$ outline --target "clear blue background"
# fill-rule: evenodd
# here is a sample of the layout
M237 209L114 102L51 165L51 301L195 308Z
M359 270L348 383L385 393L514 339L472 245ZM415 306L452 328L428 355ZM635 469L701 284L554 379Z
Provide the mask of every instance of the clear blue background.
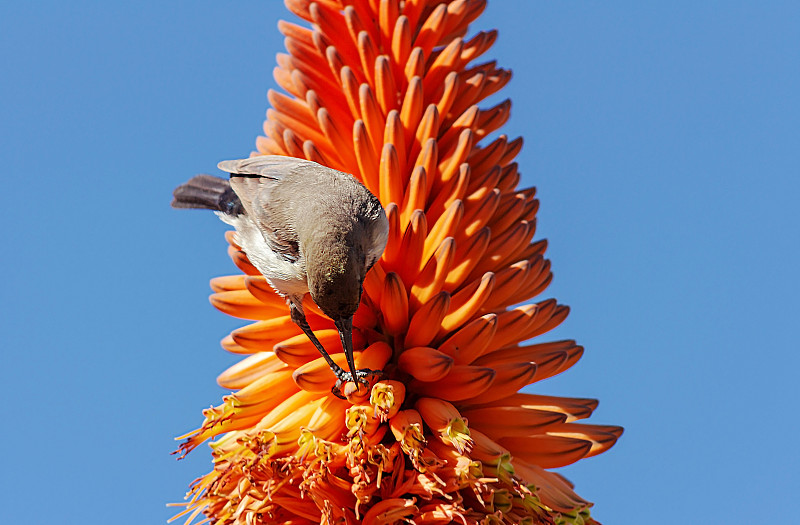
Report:
M575 338L587 348L585 357L569 372L537 386L537 392L600 398L593 422L625 425L627 433L611 452L565 469L581 495L597 503L593 514L606 524L677 523L777 523L793 519L798 495L798 296L800 136L800 3L793 1L614 2L494 0L473 29L499 28L501 37L489 55L516 73L503 95L513 99L513 117L504 132L527 140L519 159L526 185L537 185L541 201L538 238L547 237L556 280L545 294L572 306L572 315L550 338ZM171 188L197 172L213 170L218 160L248 155L260 130L276 52L284 50L275 22L287 14L279 1L206 2L30 2L4 2L0 12L0 158L3 170L0 329L2 336L2 471L0 493L2 523L161 523L174 512L163 505L181 499L188 483L211 467L206 447L175 463L172 437L198 425L202 408L217 403L224 392L213 381L236 358L220 350L217 341L240 323L217 312L207 302L209 277L235 272L225 253L224 226L211 215L169 209Z

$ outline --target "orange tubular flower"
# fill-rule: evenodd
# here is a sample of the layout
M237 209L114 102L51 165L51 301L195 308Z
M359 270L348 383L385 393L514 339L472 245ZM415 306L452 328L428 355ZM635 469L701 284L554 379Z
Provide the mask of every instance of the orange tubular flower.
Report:
M486 108L478 104L510 81L510 72L477 60L491 48L497 31L469 33L468 27L484 9L487 0L286 0L287 7L312 27L280 22L289 54L278 54L274 78L285 93L270 90L265 135L257 139L258 153L302 157L354 175L382 201L391 227L385 254L367 276L353 332L357 368L383 369L386 375L370 389L345 388L346 401L329 393L336 379L308 339L289 318L287 305L250 263L232 235L228 235L230 257L244 274L212 279L212 304L226 314L256 322L236 330L222 341L224 349L247 357L219 376L219 384L234 391L219 406L205 410L203 426L185 436L179 452L184 454L211 438L214 470L192 484L183 515L216 524L395 523L592 523L589 506L561 475L547 471L608 450L623 432L620 427L576 423L593 412L598 401L519 393L519 389L568 369L584 352L573 340L520 345L558 326L567 316L568 308L550 299L513 307L542 293L552 279L544 241L532 242L538 205L534 188L517 189L520 176L515 161L523 140L492 135L509 119L510 101ZM346 366L335 326L308 297L303 305L310 326L338 364Z

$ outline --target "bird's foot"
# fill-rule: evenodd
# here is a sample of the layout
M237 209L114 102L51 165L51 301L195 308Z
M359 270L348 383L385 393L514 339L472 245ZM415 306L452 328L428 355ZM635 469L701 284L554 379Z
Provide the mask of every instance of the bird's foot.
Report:
M350 382L355 382L358 389L358 384L370 385L370 380L379 378L383 375L383 371L379 370L363 369L356 370L356 381L354 381L351 373L340 368L338 370L333 370L337 377L337 381L331 390L333 394L341 399L346 399L341 390L345 383Z

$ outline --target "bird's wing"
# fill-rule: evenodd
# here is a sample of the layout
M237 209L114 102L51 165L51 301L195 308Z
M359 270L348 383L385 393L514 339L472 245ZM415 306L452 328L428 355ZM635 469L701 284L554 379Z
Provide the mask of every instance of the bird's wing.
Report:
M231 186L240 199L249 218L256 223L272 251L291 262L296 262L300 257L299 242L297 233L293 223L288 215L284 204L274 198L273 191L288 174L295 169L303 167L319 167L318 163L290 157L269 155L253 157L246 159L219 162L219 168L231 174Z
M252 176L257 176L280 180L293 170L299 167L319 166L318 164L307 160L292 157L273 155L264 155L243 159L223 161L218 164L218 168L229 173L233 176L237 175Z

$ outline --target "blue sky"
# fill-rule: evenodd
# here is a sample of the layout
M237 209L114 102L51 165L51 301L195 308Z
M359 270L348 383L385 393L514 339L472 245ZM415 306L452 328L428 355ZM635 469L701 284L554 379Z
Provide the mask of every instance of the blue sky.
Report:
M604 524L778 523L790 516L800 488L797 327L800 149L800 4L794 1L618 2L495 0L472 28L501 30L491 56L515 73L502 95L513 100L512 117L503 132L526 139L519 159L525 186L537 185L541 202L538 238L546 237L556 279L545 294L573 307L569 319L547 339L574 338L587 349L584 358L569 372L535 386L539 393L600 398L593 422L625 425L625 435L612 451L564 469ZM169 209L171 189L194 173L213 170L219 160L248 155L261 128L275 54L284 48L275 21L287 15L281 2L49 2L32 0L0 6L0 115L0 151L6 180L2 222L2 370L4 475L0 481L4 523L161 523L173 513L163 504L180 500L189 482L209 469L209 452L202 447L180 463L170 456L175 436L198 425L201 411L224 395L213 378L237 359L219 349L218 340L241 323L215 311L207 302L209 278L234 272L222 237L225 227L211 215Z

